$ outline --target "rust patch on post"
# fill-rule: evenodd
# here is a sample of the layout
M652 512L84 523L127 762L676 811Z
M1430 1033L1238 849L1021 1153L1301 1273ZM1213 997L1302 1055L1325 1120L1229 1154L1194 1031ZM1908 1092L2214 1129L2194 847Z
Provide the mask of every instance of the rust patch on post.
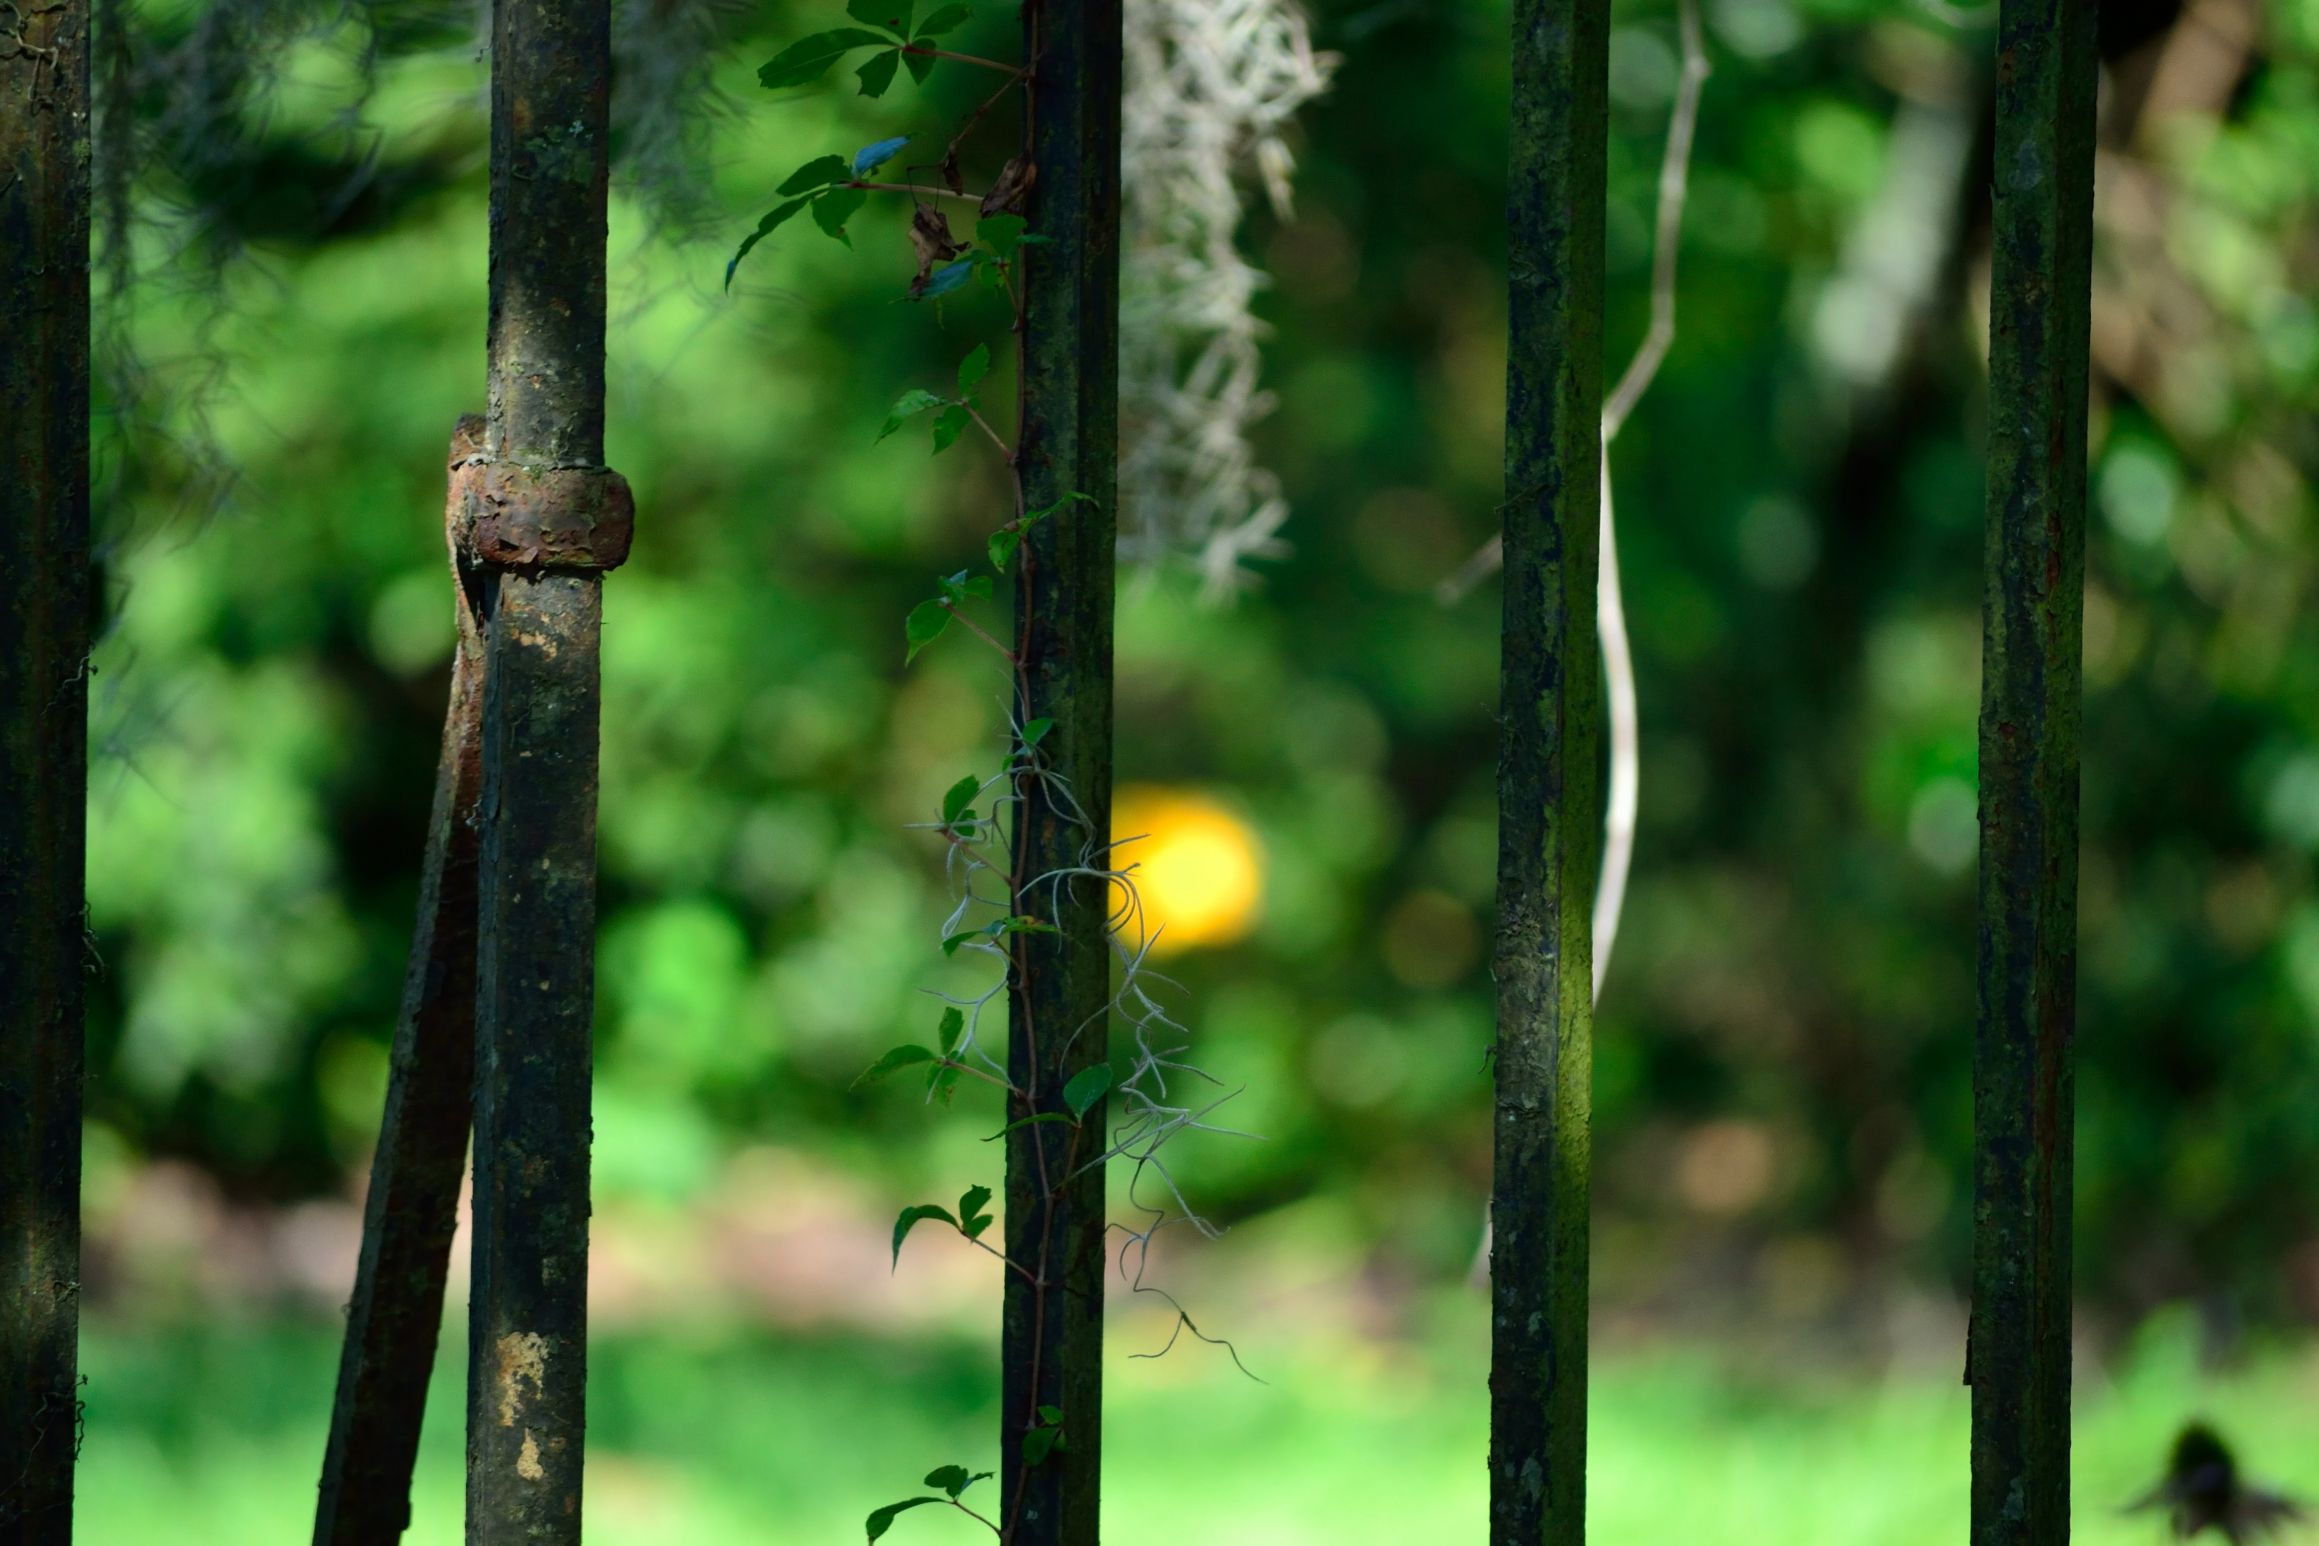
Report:
M618 567L628 557L633 537L634 500L626 479L604 467L535 467L478 454L453 470L461 502L461 547L469 562L484 568L521 571L553 570L599 572Z
M522 1404L519 1382L529 1379L535 1394L543 1388L549 1351L545 1339L535 1333L509 1333L499 1338L496 1347L499 1422L502 1427L513 1427ZM537 1448L527 1428L524 1445L537 1469Z

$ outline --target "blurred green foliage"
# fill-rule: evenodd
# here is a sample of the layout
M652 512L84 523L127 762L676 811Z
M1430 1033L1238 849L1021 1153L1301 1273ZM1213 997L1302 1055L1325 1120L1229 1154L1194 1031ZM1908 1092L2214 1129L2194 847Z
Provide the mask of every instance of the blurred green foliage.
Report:
M1978 568L1986 14L1909 0L1715 0L1675 349L1614 457L1645 746L1638 867L1596 1048L1601 1293L1645 1310L1701 1295L1834 1312L1898 1277L1960 1283L1966 1241ZM106 1155L187 1155L264 1198L336 1189L367 1152L407 940L452 628L437 512L445 435L483 389L483 80L461 11L387 0L342 13L230 0L161 0L133 21L184 67L138 96L133 306L107 303L132 362L100 428L113 494L90 818L96 990L89 1107ZM639 543L607 594L597 1173L604 1191L683 1201L744 1142L819 1148L901 1190L943 1195L989 1170L988 1124L848 1084L889 1043L924 1038L944 965L934 845L905 830L998 744L1000 682L969 650L938 648L904 671L901 616L1004 518L997 470L873 436L901 389L934 384L1002 324L987 296L898 310L912 267L898 208L857 215L850 253L800 221L764 243L722 295L723 263L799 160L955 120L982 85L948 70L872 104L830 88L767 98L753 67L834 7L676 0L623 23L627 179L613 209L610 459L638 490ZM1208 611L1168 572L1123 585L1119 648L1120 776L1220 793L1262 833L1268 890L1250 940L1171 961L1203 1065L1245 1091L1232 1115L1268 1140L1185 1150L1185 1183L1225 1221L1323 1191L1342 1201L1346 1244L1397 1270L1452 1276L1473 1252L1485 1185L1496 606L1434 595L1495 523L1502 386L1503 7L1350 0L1315 6L1318 40L1345 56L1334 93L1305 117L1295 218L1260 217L1249 242L1275 276L1266 454L1287 485L1294 550L1240 606ZM2126 1310L2189 1294L2269 1315L2319 1312L2319 851L2319 225L2319 3L2281 0L2219 79L2182 63L2173 6L2110 4L2088 636L2079 1156L2081 1292ZM1676 67L1669 5L1635 0L1615 35L1610 340L1615 362L1642 332L1652 189ZM1007 47L997 5L958 44Z

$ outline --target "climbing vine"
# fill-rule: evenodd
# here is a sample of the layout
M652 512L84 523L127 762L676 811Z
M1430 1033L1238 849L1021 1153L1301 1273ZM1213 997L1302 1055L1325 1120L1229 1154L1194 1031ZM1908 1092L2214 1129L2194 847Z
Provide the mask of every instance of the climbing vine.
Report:
M733 253L725 283L758 245L799 218L851 249L858 217L880 199L907 207L908 300L940 309L985 293L1001 302L1021 394L1012 417L989 400L993 345L975 343L939 387L910 387L895 399L874 440L924 426L936 456L970 440L1004 464L1011 498L974 565L943 576L902 621L905 664L946 638L995 653L1009 677L1006 741L995 770L957 777L921 829L940 842L950 902L937 934L945 958L988 961L997 970L974 991L938 993L929 1035L886 1049L856 1083L923 1076L925 1101L947 1107L967 1079L1004 1092L1009 1153L1007 1244L992 1243L992 1188L972 1184L952 1204L914 1203L894 1221L892 1263L918 1225L943 1225L1003 1263L1009 1287L1007 1382L1035 1395L1009 1416L1000 1508L985 1513L967 1495L995 1472L948 1464L925 1474L926 1492L880 1507L865 1520L871 1542L911 1509L944 1506L983 1523L1004 1542L1081 1538L1066 1518L1091 1522L1101 1396L1091 1371L1058 1373L1058 1366L1099 1352L1102 1261L1115 1234L1132 1291L1157 1295L1173 1314L1164 1354L1184 1333L1219 1346L1144 1271L1153 1237L1173 1223L1216 1232L1188 1203L1162 1149L1184 1131L1230 1132L1212 1120L1232 1094L1186 1059L1189 1039L1150 960L1158 935L1108 831L1110 487L1095 488L1114 446L1116 351L1103 349L1102 317L1070 316L1078 418L1061 433L1039 423L1033 348L1057 351L1033 305L1031 265L1116 261L1116 247L1074 245L1032 228L1040 27L1030 5L1023 67L944 46L973 16L967 5L944 4L918 17L912 0L850 0L852 22L796 41L762 66L759 80L773 90L810 85L845 65L865 98L883 98L905 73L921 85L940 67L997 75L996 87L921 161L908 134L808 160L777 185L775 202ZM1037 569L1100 562L1100 587L1070 596L1077 627L1099 599L1094 642L1076 638L1062 669L1099 675L1091 686L1063 690L1064 718L1037 710L1055 696L1056 640L1075 620L1042 618ZM1055 1046L1053 978L1086 983L1072 933L1091 910L1099 925L1093 1013L1072 1009ZM981 191L969 191L965 174L999 108L1019 95L1026 133ZM1131 1222L1101 1220L1102 1174L1113 1160L1127 1163ZM1001 582L1019 588L1014 630L990 615ZM1078 1486L1033 1484L1064 1459L1089 1468ZM1076 1315L1093 1344L1059 1347L1054 1325ZM1090 487L1053 486L1073 457ZM1087 173L1102 148L1051 177ZM1065 443L1057 451L1031 444L1042 430ZM1091 360L1112 375L1088 392ZM1085 1231L1075 1219L1091 1197L1095 1222ZM1004 1041L987 1020L1004 1003ZM1062 1402L1043 1398L1061 1380Z

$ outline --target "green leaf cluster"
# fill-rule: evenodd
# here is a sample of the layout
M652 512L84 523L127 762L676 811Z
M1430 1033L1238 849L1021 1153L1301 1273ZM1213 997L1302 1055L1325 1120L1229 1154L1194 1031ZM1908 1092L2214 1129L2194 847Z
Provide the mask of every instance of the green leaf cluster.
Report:
M872 1512L865 1522L868 1541L874 1543L884 1536L899 1515L912 1509L932 1504L955 1503L973 1483L991 1477L994 1473L988 1471L970 1472L966 1467L954 1464L936 1468L923 1478L924 1485L941 1489L943 1496L922 1495L899 1501Z
M770 90L807 85L821 78L843 58L863 48L878 50L856 70L860 95L875 98L885 95L903 66L921 86L931 75L937 56L931 42L969 21L974 13L966 4L944 4L913 25L914 0L850 0L847 14L868 27L843 27L815 33L789 46L759 68L759 83Z
M978 1240L994 1220L986 1208L993 1194L989 1188L977 1184L960 1195L955 1212L940 1205L924 1204L906 1207L898 1214L892 1237L893 1265L898 1268L899 1252L912 1229L919 1223L929 1220L939 1220L949 1224L970 1241Z

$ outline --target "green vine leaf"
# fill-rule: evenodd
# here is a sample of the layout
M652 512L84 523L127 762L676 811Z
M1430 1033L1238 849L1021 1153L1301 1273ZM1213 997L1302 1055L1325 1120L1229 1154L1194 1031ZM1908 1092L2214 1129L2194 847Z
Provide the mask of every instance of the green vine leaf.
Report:
M948 1007L943 1012L939 1025L939 1035L942 1059L948 1060L955 1051L964 1032L964 1015L957 1007Z
M863 206L867 199L867 193L858 188L836 187L828 190L814 201L811 212L815 222L825 233L851 247L852 243L844 228L845 222Z
M945 404L949 400L923 389L910 389L897 399L888 417L876 438L881 441L896 432L909 419L932 408Z
M1062 1097L1075 1118L1083 1120L1090 1109L1101 1100L1112 1087L1113 1071L1107 1062L1081 1070L1066 1083Z
M744 239L728 264L725 276L725 288L729 291L738 264L756 245L781 225L805 208L811 200L799 197L779 206L762 218L754 232Z
M1002 260L1011 260L1023 240L1026 224L1022 216L1010 214L994 214L980 220L976 227L976 236Z
M966 1467L957 1465L938 1467L924 1478L924 1484L942 1489L954 1500L975 1482L993 1476L992 1472L969 1473Z
M994 583L989 576L971 575L963 570L939 581L946 599L955 606L962 605L969 599L990 599Z
M991 352L987 344L980 344L961 361L958 369L957 380L959 395L962 399L972 397L975 389L987 376L991 362Z
M1075 503L1098 503L1092 496L1075 491L1064 495L1050 505L1028 513L1021 519L1025 532L1040 522L1058 515L1064 508Z
M790 175L776 191L783 196L802 194L847 181L851 173L844 158L834 155L824 155L806 163Z
M1034 1468L1044 1463L1050 1454L1067 1448L1062 1425L1063 1415L1058 1407L1043 1405L1037 1408L1040 1424L1026 1431L1021 1452L1026 1466Z
M938 1099L946 1108L951 1105L959 1082L961 1069L955 1062L945 1062L930 1070L927 1088L930 1096Z
M988 540L988 554L992 567L1002 575L1008 564L1022 541L1021 532L1010 525L993 533Z
M856 73L859 84L859 95L874 99L882 97L893 84L903 54L898 47L874 55L860 66Z
M1073 1119L1060 1112L1044 1112L1030 1115L1010 1122L998 1132L991 1135L984 1142L993 1141L1023 1127L1048 1123L1070 1123Z
M916 36L921 41L950 32L971 19L973 13L971 7L965 4L946 4L930 13L919 26Z
M904 1044L888 1050L854 1081L852 1088L879 1081L899 1069L917 1064L937 1061L937 1055L926 1047L915 1044Z
M977 1239L993 1221L993 1216L983 1210L993 1195L990 1188L978 1185L969 1188L961 1195L958 1205L958 1228L970 1240Z
M769 89L781 89L808 83L821 77L846 53L863 46L889 46L892 40L887 36L857 28L839 28L806 37L782 51L759 69L760 84Z
M893 1235L893 1250L894 1266L898 1270L898 1256L905 1239L917 1223L936 1218L958 1228L958 1222L947 1209L931 1204L906 1207L898 1216Z
M979 791L980 781L976 775L969 774L963 777L946 792L942 806L942 818L945 825L955 825L963 817L971 816L971 802Z
M933 299L949 294L964 285L972 275L976 265L971 259L963 259L933 270L922 286L918 287L915 293L916 299Z
M881 1508L871 1513L865 1523L868 1542L873 1543L884 1537L898 1515L920 1506L943 1503L948 1500L940 1497L924 1496L904 1500Z
M970 411L962 404L954 404L937 418L933 427L933 452L937 455L953 446L973 420Z
M1037 745L1053 727L1055 721L1050 717L1040 717L1028 721L1023 725L1020 736L1023 745L1027 747Z
M936 61L932 55L914 47L904 51L904 61L916 83L922 87L931 75Z
M919 652L937 639L947 627L951 617L950 610L938 599L922 602L909 613L905 622L907 649L906 664L912 661Z
M914 0L849 0L846 13L856 20L871 26L885 29L901 37L908 37Z

